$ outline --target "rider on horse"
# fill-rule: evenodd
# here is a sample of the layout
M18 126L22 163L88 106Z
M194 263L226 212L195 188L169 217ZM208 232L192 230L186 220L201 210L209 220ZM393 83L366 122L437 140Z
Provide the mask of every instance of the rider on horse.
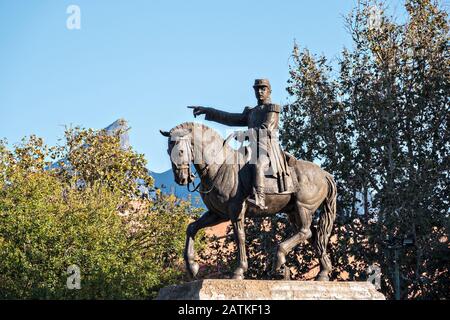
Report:
M249 129L246 134L241 140L247 138L252 142L251 146L256 159L252 164L254 171L253 177L254 199L248 199L249 202L263 210L267 209L265 202L264 181L266 173L276 178L280 181L280 187L282 193L286 187L286 177L289 173L285 155L280 146L278 140L278 133L280 106L276 104L271 103L271 85L267 79L256 79L253 87L258 104L254 107L246 107L242 113L231 113L207 107L197 106L190 106L193 110L194 116L205 114L205 119L208 120L231 126L247 126Z

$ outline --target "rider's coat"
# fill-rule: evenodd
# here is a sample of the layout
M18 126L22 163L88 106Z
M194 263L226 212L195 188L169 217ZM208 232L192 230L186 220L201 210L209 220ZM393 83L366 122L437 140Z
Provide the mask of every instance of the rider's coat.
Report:
M205 119L230 126L246 126L250 129L254 129L257 134L258 150L259 155L264 153L268 156L270 167L268 173L275 177L280 177L288 174L288 166L283 152L279 144L278 137L279 120L280 106L276 104L268 103L251 107L246 107L242 113L230 113L212 108L208 108Z

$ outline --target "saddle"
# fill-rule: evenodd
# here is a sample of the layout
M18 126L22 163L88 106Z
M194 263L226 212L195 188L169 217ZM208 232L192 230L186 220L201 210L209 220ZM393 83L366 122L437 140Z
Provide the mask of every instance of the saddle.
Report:
M264 192L267 194L289 194L298 192L299 186L297 176L295 169L295 164L297 160L293 156L288 153L284 151L284 156L286 157L286 161L288 165L287 172L283 172L281 175L279 174L275 177L272 175L266 175L264 183Z
M265 175L264 186L264 194L289 194L298 192L299 188L297 174L295 170L295 166L297 159L286 151L283 151L283 156L285 156L288 167L287 168L287 172L282 172L282 174L272 175ZM241 154L249 155L249 151L247 147L243 145L240 149ZM250 157L243 157L243 164L248 166Z

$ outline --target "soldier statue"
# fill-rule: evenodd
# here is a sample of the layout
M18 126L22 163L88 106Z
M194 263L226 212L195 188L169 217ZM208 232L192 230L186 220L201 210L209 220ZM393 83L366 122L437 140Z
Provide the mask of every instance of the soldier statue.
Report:
M207 209L201 217L188 225L184 255L187 271L191 277L195 278L199 270L199 264L195 262L195 251L194 246L195 236L199 230L230 220L233 227L237 249L238 264L233 275L233 279L244 279L244 274L248 268L247 254L245 246L245 218L275 215L282 212L288 215L290 221L295 227L295 234L280 244L277 253L276 270L281 270L286 265L286 256L294 247L313 236L311 224L318 208L322 207L314 237L320 264L320 271L316 280L328 281L332 266L327 250L336 215L337 187L332 175L311 162L296 159L282 151L278 139L280 106L271 102L271 85L267 79L258 79L253 83L258 106L245 108L242 113L231 113L204 106L191 106L194 116L205 114L205 119L232 126L248 126L247 131L235 136L241 142L249 140L251 153L242 152L247 148L235 150L226 144L233 135L224 140L218 133L204 125L191 122L185 122L167 131L160 130L161 134L168 139L167 151L170 156L175 180L178 184L188 186L193 180L191 165L193 164L199 175L200 182L194 191L201 186L201 195ZM226 157L221 157L219 149L227 152ZM251 189L245 182L252 181ZM226 160L237 160L232 164ZM212 157L216 162L210 163Z
M253 173L253 192L254 198L247 201L253 205L263 210L267 209L265 202L265 175L268 173L280 181L282 186L286 186L286 177L289 173L285 155L280 146L278 139L279 118L280 106L271 102L271 86L269 80L265 79L256 79L253 86L257 100L257 106L253 107L246 107L242 113L231 113L208 107L198 106L190 106L187 108L192 108L194 116L205 114L205 119L208 120L231 126L247 126L249 130L244 135L240 135L241 143L243 138L254 142L252 150L256 150L256 160L252 163Z

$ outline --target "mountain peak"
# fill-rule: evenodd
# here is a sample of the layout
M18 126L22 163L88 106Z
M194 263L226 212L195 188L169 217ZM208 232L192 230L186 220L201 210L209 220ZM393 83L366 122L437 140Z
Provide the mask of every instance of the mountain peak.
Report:
M130 126L129 128L128 123L124 118L119 118L119 119L115 121L104 129L107 133L109 135L113 135L119 133L117 132L121 132L120 137L119 135L120 141L120 145L121 149L127 149L130 147L128 131L130 130Z

